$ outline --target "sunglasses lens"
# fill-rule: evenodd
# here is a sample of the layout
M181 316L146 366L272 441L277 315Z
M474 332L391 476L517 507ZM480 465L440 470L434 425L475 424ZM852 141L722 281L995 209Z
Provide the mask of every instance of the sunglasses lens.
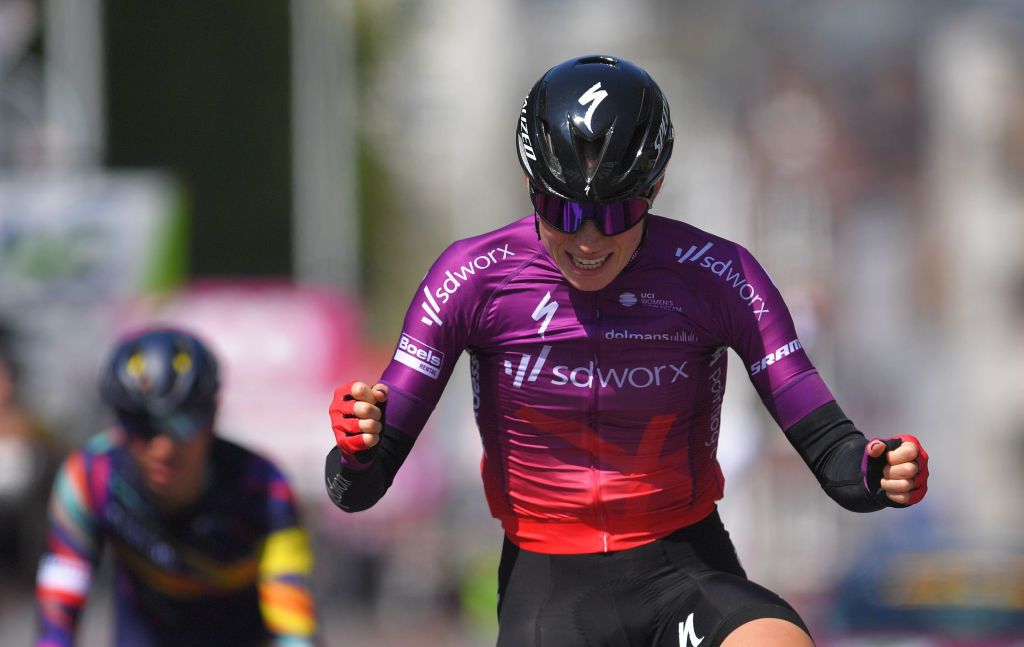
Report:
M572 233L578 230L584 219L583 204L572 202L558 196L536 191L532 195L535 208L539 217L554 228L567 233Z
M209 412L191 411L178 411L167 416L157 417L141 414L120 415L120 421L125 431L134 436L146 440L151 440L161 435L165 435L177 441L185 442L197 436L207 425L210 417Z
M639 223L647 213L650 204L644 199L633 199L604 203L588 203L572 201L561 197L535 190L532 197L538 216L551 226L565 233L573 233L579 230L586 218L593 219L597 227L603 234L608 236L620 234Z
M632 199L615 202L595 205L595 221L600 231L606 235L614 235L623 232L637 224L646 215L648 208L647 200L637 199Z

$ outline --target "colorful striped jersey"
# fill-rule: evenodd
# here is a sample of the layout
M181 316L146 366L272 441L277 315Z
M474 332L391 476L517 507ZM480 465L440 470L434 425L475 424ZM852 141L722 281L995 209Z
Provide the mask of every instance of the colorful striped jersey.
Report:
M283 475L270 461L226 440L216 437L211 444L207 486L201 500L188 511L172 518L163 517L146 490L122 434L114 430L97 435L66 459L55 480L50 500L48 549L40 564L37 586L38 615L41 626L37 647L72 646L76 626L105 543L110 547L114 560L117 645L137 647L164 645L312 645L316 626L309 582L313 559L306 533L299 522L293 493Z

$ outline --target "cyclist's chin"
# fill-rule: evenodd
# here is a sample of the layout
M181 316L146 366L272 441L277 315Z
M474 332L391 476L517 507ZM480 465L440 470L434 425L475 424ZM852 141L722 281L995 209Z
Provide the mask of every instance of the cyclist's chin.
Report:
M561 267L563 275L572 286L578 290L586 292L590 292L602 290L610 284L615 278L619 272L618 268L608 267L603 267L597 270L580 270L574 267Z
M179 469L172 465L161 463L151 463L144 468L147 483L151 489L160 494L162 494L169 490L173 489L181 477Z

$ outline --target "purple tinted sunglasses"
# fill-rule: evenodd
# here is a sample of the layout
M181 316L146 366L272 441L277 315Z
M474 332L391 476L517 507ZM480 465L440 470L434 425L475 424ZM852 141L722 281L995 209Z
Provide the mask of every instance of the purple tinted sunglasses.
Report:
M531 198L537 214L544 222L564 233L574 233L580 229L587 218L592 219L600 232L606 236L611 236L623 233L643 220L650 208L650 200L643 198L637 198L601 203L580 202L543 192L532 186L530 188Z

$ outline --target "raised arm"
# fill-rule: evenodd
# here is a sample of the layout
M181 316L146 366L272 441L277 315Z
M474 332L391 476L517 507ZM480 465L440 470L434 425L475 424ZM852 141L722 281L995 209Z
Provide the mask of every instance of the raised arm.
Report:
M723 318L727 323L732 345L743 359L752 382L769 411L829 496L845 508L859 512L868 512L887 507L904 507L921 501L927 489L927 455L917 438L907 435L869 441L844 414L808 357L798 337L789 311L778 290L758 262L742 247L737 246L735 262L756 302L726 293Z
M49 528L46 551L40 561L36 586L37 615L39 630L36 647L68 647L73 645L80 614L85 605L93 571L100 556L101 540L94 511L95 505L88 478L89 459L84 452L76 451L67 458L56 475L48 507Z
M336 443L327 456L325 468L326 485L330 499L345 512L357 512L373 506L384 494L392 483L397 472L412 449L414 437L386 424L384 413L388 396L388 387L379 383L371 387L363 382L358 381L336 389L330 412Z
M326 458L325 477L328 492L335 505L348 512L364 510L375 504L390 486L437 403L460 356L477 328L479 313L502 276L499 259L518 256L501 235L496 238L480 237L455 243L441 255L426 274L408 307L394 355L377 385L356 381L336 389L329 409L336 443Z

